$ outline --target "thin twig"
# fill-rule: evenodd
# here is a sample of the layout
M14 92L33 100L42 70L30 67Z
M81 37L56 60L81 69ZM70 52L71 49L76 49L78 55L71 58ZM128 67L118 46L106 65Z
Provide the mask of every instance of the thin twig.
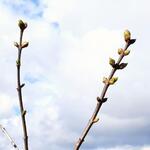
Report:
M6 129L1 125L0 124L0 128L4 134L8 139L11 143L14 148L18 150L19 150L18 146L16 145L14 141L8 133Z
M24 29L26 28L27 24L26 24L20 20L20 22L19 22L20 24L18 24L20 28L20 38L19 45L15 45L18 49L18 57L16 62L17 70L17 87L19 102L20 109L21 115L22 123L24 138L24 150L28 150L28 137L26 123L25 114L26 116L26 110L24 109L22 97L22 88L24 85L25 84L21 84L20 78L20 74L21 58L21 53L23 48L23 44L22 41ZM23 29L21 25L25 25L25 26Z
M88 123L83 132L78 140L75 144L74 150L79 150L80 147L84 141L85 138L92 126L92 125L98 121L98 119L96 119L97 116L103 103L106 102L107 98L105 98L106 93L110 84L108 83L107 82L104 86L102 91L100 97L97 97L97 104L92 116L91 117ZM123 50L124 53L125 49L126 51L128 47L135 42L135 39L130 40L126 41L126 44L124 49ZM117 69L117 67L114 67L111 71L109 77L108 76L108 81L113 78L113 76L115 73ZM119 57L116 64L118 67L120 64L120 63L122 60L124 56L124 54L122 53Z

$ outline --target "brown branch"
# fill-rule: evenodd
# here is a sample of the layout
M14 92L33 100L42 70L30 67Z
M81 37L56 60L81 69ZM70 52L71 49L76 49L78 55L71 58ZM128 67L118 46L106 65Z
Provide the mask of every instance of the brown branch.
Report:
M106 93L110 84L109 81L113 78L113 76L118 68L118 67L120 64L120 63L125 55L124 53L130 45L134 43L135 41L135 39L130 39L130 33L128 30L129 37L125 37L125 35L124 35L126 43L125 47L122 51L122 52L119 57L116 64L115 65L111 71L109 76L107 80L108 82L106 83L105 84L101 93L100 97L97 97L97 104L92 116L91 117L87 125L83 131L83 132L78 140L75 144L74 150L79 150L80 147L84 141L84 140L88 133L94 123L98 122L98 120L100 119L96 118L101 107L103 103L107 101L107 98L105 98Z
M22 97L22 88L24 85L25 84L21 84L20 78L20 74L21 60L21 53L23 48L25 48L25 45L28 45L27 41L26 43L24 43L22 42L23 34L24 30L27 26L28 25L21 20L19 20L19 24L18 24L20 28L20 39L19 44L15 42L14 44L18 49L18 57L16 62L17 70L17 87L19 102L20 109L21 115L22 123L24 138L24 150L28 150L28 137L26 124L25 113L26 115L26 110L24 109Z

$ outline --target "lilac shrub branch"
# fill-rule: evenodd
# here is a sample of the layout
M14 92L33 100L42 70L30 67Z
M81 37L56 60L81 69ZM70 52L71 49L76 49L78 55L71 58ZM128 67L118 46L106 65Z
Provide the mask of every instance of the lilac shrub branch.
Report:
M88 123L84 129L81 135L76 143L75 142L74 150L79 150L85 139L85 138L89 132L92 126L99 121L99 117L98 119L97 116L103 103L107 101L107 98L105 96L108 89L110 85L113 85L118 79L118 77L113 77L115 73L118 69L124 69L127 65L127 63L121 63L122 59L130 53L130 50L129 52L128 47L136 41L135 39L131 39L131 34L127 29L124 33L124 39L126 43L124 49L121 48L119 49L118 50L119 57L116 63L115 60L111 58L109 59L109 63L112 67L112 69L108 78L104 77L103 80L104 86L101 93L100 97L97 97L97 104L93 113Z
M21 114L22 124L23 132L24 146L24 150L28 150L28 137L27 128L25 116L26 114L26 110L24 108L22 94L22 89L25 85L24 83L22 84L20 80L21 75L20 71L21 63L21 56L23 48L26 48L27 47L29 43L28 42L24 42L22 41L23 37L24 30L27 28L27 23L26 23L21 20L20 19L18 25L20 29L20 39L19 44L16 42L13 44L17 47L18 51L18 57L16 61L17 71L17 89L19 101L19 105Z

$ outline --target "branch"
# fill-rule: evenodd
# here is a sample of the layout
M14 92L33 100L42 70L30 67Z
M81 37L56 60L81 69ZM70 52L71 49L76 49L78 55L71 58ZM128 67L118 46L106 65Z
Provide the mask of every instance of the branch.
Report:
M6 136L11 143L14 148L18 150L19 150L18 146L16 145L14 141L10 136L5 128L1 125L0 126L0 127L5 136Z
M25 23L21 20L20 19L18 25L20 29L20 38L19 45L16 41L14 44L18 49L18 57L16 61L17 71L17 87L19 102L20 109L21 115L22 123L24 138L24 150L28 150L28 137L26 123L25 114L26 116L26 110L24 109L22 97L22 88L23 88L25 84L23 83L22 85L20 79L20 75L21 59L21 55L22 49L28 46L28 42L22 42L23 34L24 31L27 27L27 23Z
M117 63L116 64L114 59L110 58L109 63L113 68L112 69L108 78L109 79L105 78L103 80L104 84L105 84L102 90L100 97L97 97L97 104L92 116L91 117L87 125L83 131L83 132L79 138L75 145L74 150L79 150L80 147L84 141L84 140L88 133L94 123L98 122L99 118L97 118L98 112L99 112L101 107L103 103L107 101L107 97L106 99L105 96L109 86L110 85L114 84L117 80L118 78L113 77L116 71L116 70L125 68L128 65L125 63L121 63L120 65L120 63L124 57L125 56L129 54L130 52L130 51L126 49L137 40L133 39L131 39L131 35L129 31L127 29L124 33L124 37L126 44L124 49L118 49L118 54L120 55L117 61Z

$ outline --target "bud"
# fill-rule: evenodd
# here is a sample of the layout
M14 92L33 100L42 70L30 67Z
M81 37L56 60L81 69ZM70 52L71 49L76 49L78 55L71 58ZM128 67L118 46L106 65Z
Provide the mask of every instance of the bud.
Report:
M103 82L104 84L108 84L109 80L105 77L103 77Z
M131 39L130 41L130 45L131 44L135 43L136 39Z
M93 121L93 123L97 123L99 120L99 118L95 118Z
M14 46L18 48L19 48L19 44L16 42L14 42Z
M19 66L20 65L20 61L18 60L16 60L16 65Z
M102 101L103 103L107 101L108 98L103 98Z
M109 84L112 85L118 80L118 77L113 77L109 80Z
M123 54L123 49L121 48L118 49L118 53L119 55Z
M129 30L125 30L124 33L124 38L126 42L129 42L131 38L131 34Z
M23 42L23 43L21 47L22 48L26 48L29 44L29 42L25 42L27 41Z
M119 69L123 69L129 64L127 63L122 63L119 65Z
M109 58L109 63L113 68L115 65L115 60L111 58Z
M124 52L124 56L125 56L129 55L130 51L131 50L125 50Z
M18 25L22 31L27 28L27 23L22 21L23 20L19 20L18 23Z

